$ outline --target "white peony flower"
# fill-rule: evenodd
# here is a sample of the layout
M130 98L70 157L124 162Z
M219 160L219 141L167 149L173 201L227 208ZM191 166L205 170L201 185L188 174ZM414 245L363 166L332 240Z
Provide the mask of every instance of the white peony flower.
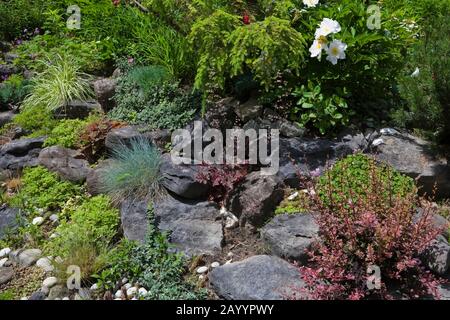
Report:
M311 53L311 57L318 57L319 60L321 58L322 50L326 48L326 44L327 42L325 37L321 37L315 40L314 40L312 45L309 49L310 53Z
M303 4L307 6L308 7L315 7L319 2L319 0L303 0Z
M344 59L346 58L345 51L347 49L347 45L341 41L339 40L333 40L329 45L327 48L327 55L328 55L326 59L332 63L334 65L336 65L338 60L340 59Z
M318 29L316 30L315 34L315 38L317 39L321 36L325 37L333 33L333 34L341 31L341 27L339 23L336 21L328 18L324 18L320 24Z

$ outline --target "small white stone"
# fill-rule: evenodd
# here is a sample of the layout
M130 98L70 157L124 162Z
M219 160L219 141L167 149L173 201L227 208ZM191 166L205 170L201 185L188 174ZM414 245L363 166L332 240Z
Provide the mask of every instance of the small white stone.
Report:
M298 194L300 193L296 192L292 194L287 198L290 202L291 201L295 199L300 195Z
M48 237L51 239L57 238L58 236L58 234L54 233L53 233Z
M203 274L207 272L208 271L208 267L207 266L203 266L198 268L197 268L196 272L199 274Z
M116 301L118 299L120 300L121 299L123 294L122 290L117 290L115 294Z
M57 284L58 280L56 277L50 277L46 278L43 282L43 286L49 288L50 288Z
M20 300L28 300L28 297L21 297Z
M32 222L33 225L38 225L38 226L42 224L44 222L44 218L42 217L37 217L33 219Z
M204 280L205 278L206 277L202 274L203 275L199 275L199 280Z
M123 300L120 298L116 298L113 300Z
M136 295L137 291L137 288L135 287L129 287L131 288L127 289L127 297L131 297Z
M233 252L230 252L226 255L230 258L233 257L234 253L233 255Z
M95 291L99 289L99 288L97 283L94 283L90 288L91 291Z
M211 267L214 268L216 268L220 266L220 263L218 262L213 262L212 264L211 262Z
M42 269L47 272L50 272L54 270L54 268L49 259L45 257L41 258L36 262L36 265Z
M130 300L139 300L135 297L134 297Z
M42 215L43 213L44 215L45 211L43 208L39 208L38 207L37 212Z
M144 288L143 287L139 288L138 292L139 296L143 296L147 295L148 291Z
M53 214L48 218L53 222L57 222L58 220L59 219L57 214Z
M121 282L122 282L122 285L126 284L126 282L127 284L129 280L127 278L123 278Z
M63 300L70 300L70 298L68 297L63 297L62 301Z
M124 286L125 289L127 290L131 288L132 286L132 284L128 283L127 282Z
M0 250L0 258L7 257L11 251L11 249L9 248L4 248Z
M8 258L2 258L4 259L0 259L0 267L3 267L4 265L8 260Z
M54 300L58 300L58 301L62 299L58 297L57 297L55 298L54 299Z
M375 139L372 143L372 145L376 147L377 146L384 144L384 140L380 138L379 139Z

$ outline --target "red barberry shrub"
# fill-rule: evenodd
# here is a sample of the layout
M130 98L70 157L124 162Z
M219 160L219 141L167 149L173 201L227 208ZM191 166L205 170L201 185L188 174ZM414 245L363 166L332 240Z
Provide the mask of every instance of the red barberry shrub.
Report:
M121 127L125 125L124 123L116 121L111 120L106 118L101 118L103 119L88 124L80 136L78 143L79 148L86 158L92 163L98 160L102 156L105 151L105 140L108 133L113 129Z
M201 164L202 168L196 176L196 180L199 182L210 186L209 200L216 202L223 205L228 198L230 192L234 189L236 185L243 181L248 173L248 165L245 164L241 165L230 165L226 164L222 165L217 165Z
M340 184L329 183L322 186L322 194L312 195L319 231L320 240L314 248L308 252L310 259L308 265L300 267L301 276L307 287L300 290L304 297L305 290L312 299L390 299L400 298L416 299L431 295L437 296L436 286L441 282L423 266L419 257L441 231L436 229L431 221L435 209L426 199L418 197L414 188L404 194L396 193L385 183L386 166L381 171L373 162L367 170L364 195L359 197L351 187L355 183L350 179L343 179ZM378 282L373 277L372 271L373 267L380 271ZM417 215L418 208L422 208L423 214ZM324 194L332 195L325 200Z

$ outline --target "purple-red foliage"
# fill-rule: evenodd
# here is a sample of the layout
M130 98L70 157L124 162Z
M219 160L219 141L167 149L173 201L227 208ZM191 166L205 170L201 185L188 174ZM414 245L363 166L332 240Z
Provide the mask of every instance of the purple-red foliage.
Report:
M339 199L326 204L319 196L312 196L317 214L316 218L319 228L320 242L309 252L310 264L300 268L301 275L306 284L306 289L298 289L304 298L305 290L311 299L394 299L393 292L399 292L404 297L415 299L429 295L437 296L436 286L442 281L425 269L418 257L441 232L433 226L432 219L435 210L429 202L417 196L414 191L403 197L393 195L387 199L383 196L381 180L376 175L376 170L371 170L371 186L367 192L367 198L344 195L329 183L327 194L339 194ZM367 281L371 275L367 269L371 266L379 266L381 273L381 288L369 290ZM415 213L419 207L423 208L423 214L419 216Z
M248 173L248 165L230 165L226 164L222 165L216 165L202 164L202 168L196 177L196 180L201 183L209 185L211 191L209 195L209 200L214 201L222 205L223 205L228 198L230 192L234 189L236 185L243 181Z

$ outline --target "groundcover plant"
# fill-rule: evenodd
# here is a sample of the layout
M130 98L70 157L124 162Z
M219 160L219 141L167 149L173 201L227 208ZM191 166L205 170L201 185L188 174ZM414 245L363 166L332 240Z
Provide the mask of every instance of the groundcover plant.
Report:
M248 0L9 0L0 3L0 300L310 300L421 299L450 300L450 173L449 156L450 116L450 0ZM181 305L180 314L207 314L212 310ZM250 306L225 311L241 313L273 312Z

